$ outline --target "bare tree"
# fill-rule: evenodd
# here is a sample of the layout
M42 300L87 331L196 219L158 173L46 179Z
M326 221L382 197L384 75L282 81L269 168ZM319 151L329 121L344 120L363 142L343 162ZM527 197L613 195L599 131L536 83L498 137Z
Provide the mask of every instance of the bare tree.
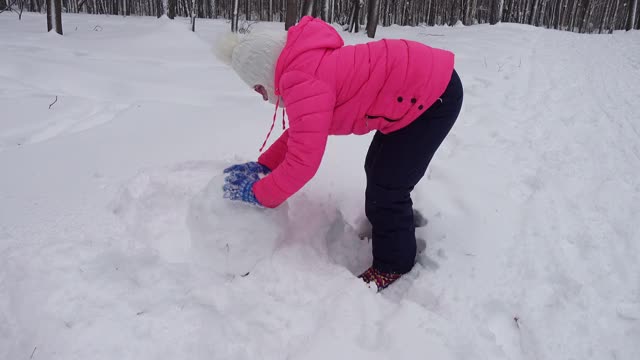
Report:
M491 6L490 17L490 24L493 25L498 23L501 22L502 18L503 8L504 4L504 0L492 0Z
M156 17L159 18L163 15L164 15L164 7L163 0L156 0L155 4L156 12ZM104 4L103 2L103 6L105 6Z
M626 26L626 30L628 31L634 29L635 23L635 19L637 8L637 4L638 0L630 0L628 8L629 8L628 12L628 16Z
M349 29L350 32L354 32L358 33L360 29L360 23L359 19L360 11L362 4L361 5L361 0L353 0L353 5L350 18Z
M329 17L330 5L330 0L322 0L321 7L321 17L324 21L328 22L330 21Z
M198 13L198 8L199 4L198 0L192 0L191 18L192 32L195 32L195 26L196 20Z
M539 2L539 0L533 0L533 5L530 14L528 23L531 25L534 24L535 19L537 14Z
M380 4L379 0L369 0L368 16L367 21L366 31L369 38L374 38L378 24Z
M477 0L467 0L466 3L466 7L463 19L463 23L466 25L470 25L474 24L476 18L477 6ZM431 2L431 0L428 1Z
M382 24L385 28L386 27L391 25L391 4L392 0L382 0L384 3L384 9L382 15Z
M593 12L593 1L591 0L587 0L587 2L584 10L582 16L582 20L580 24L579 31L579 32L583 33L588 25L590 19Z
M286 12L285 29L287 30L295 24L297 20L297 9L298 1L296 0L286 0L286 6L287 4Z
M47 16L47 24L48 32L55 28L56 33L63 35L62 22L62 15L61 17L62 9L62 0L46 0Z
M461 0L450 0L450 5L449 20L448 24L452 26L455 25L458 19L457 12L457 8L458 10L457 3Z
M302 12L302 16L309 15L307 16L311 16L313 15L314 5L314 0L305 0L303 1Z
M616 17L618 13L620 2L620 0L616 0L615 10L611 16L611 18L610 25L611 23L610 30L610 34L616 27Z
M174 19L176 15L177 1L178 0L168 0L167 5L167 14L168 18L173 19Z
M610 0L606 0L606 2L604 5L604 14L601 19L598 31L600 34L606 28L608 20L608 16L610 12L612 5L612 1Z
M555 29L560 29L562 16L563 4L565 4L567 0L557 0L557 7L555 13L556 18L554 19L556 20L554 25Z
M239 12L238 13L239 7L239 0L233 0L233 12L231 18L231 31L236 33L238 32Z

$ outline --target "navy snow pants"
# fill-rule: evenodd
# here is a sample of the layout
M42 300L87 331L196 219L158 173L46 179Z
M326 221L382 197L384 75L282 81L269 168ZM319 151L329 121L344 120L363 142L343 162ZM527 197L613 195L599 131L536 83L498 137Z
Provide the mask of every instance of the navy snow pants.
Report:
M451 80L442 96L418 118L408 126L392 133L384 134L377 132L374 136L366 157L365 166L367 181L365 207L366 215L372 225L373 259L373 267L383 272L408 273L414 265L416 254L416 243L412 201L410 195L415 186L424 175L434 154L449 132L456 120L460 111L463 99L463 89L459 76L454 70Z

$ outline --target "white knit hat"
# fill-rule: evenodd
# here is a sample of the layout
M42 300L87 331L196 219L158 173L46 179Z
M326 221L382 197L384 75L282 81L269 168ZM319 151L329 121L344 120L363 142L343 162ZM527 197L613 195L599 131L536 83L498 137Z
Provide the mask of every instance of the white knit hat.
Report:
M244 82L252 88L256 85L261 85L267 90L268 98L271 103L275 104L277 100L274 87L275 79L274 81L276 63L281 52L286 42L287 34L285 31L260 31L256 30L246 35L241 37L235 34L229 34L219 41L216 53L220 59L230 65Z

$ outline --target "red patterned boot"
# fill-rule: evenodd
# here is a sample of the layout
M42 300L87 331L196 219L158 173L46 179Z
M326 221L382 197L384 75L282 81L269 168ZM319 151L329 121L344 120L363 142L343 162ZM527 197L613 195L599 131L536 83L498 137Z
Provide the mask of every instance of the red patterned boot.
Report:
M394 273L390 273L382 272L372 267L371 267L359 276L368 286L372 288L375 286L375 288L378 292L382 290L400 278L403 274Z

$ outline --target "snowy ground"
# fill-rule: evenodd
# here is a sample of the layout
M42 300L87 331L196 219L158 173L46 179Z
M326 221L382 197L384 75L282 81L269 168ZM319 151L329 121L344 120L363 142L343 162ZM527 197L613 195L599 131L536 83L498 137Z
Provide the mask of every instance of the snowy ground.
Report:
M587 36L510 24L448 28L380 28L379 36L409 38L454 51L466 92L463 113L415 194L416 205L430 221L417 235L428 244L413 272L382 294L373 294L353 276L370 264L370 245L357 237L357 224L363 213L363 162L370 136L332 138L319 175L284 207L267 212L229 204L220 200L220 171L229 163L254 159L268 129L273 110L211 55L214 37L229 27L225 22L199 21L197 34L189 33L186 20L64 15L65 37L45 33L45 16L25 13L22 21L7 13L0 15L0 231L0 359L581 359L640 359L640 32ZM343 34L349 44L367 41L363 35Z

